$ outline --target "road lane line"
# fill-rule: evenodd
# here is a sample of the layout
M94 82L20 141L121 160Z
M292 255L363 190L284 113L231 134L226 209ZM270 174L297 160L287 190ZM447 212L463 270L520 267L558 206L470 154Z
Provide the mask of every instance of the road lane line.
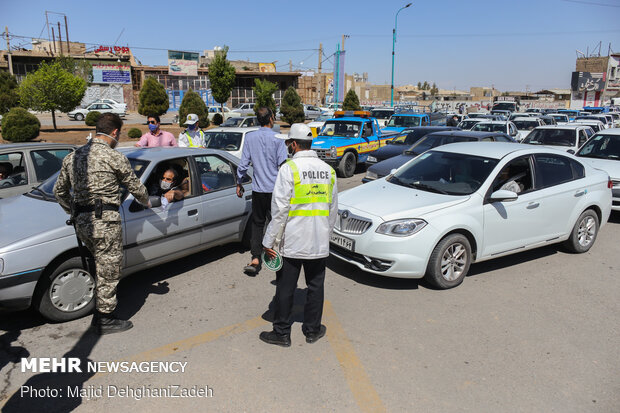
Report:
M366 412L385 412L387 411L384 405L366 372L361 361L358 357L352 344L348 338L329 301L325 301L324 308L324 320L327 327L327 338L339 362L353 396L361 411Z

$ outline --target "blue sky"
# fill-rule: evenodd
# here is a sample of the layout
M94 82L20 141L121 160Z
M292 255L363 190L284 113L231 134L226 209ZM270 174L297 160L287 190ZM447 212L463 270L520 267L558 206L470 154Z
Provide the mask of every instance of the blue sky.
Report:
M346 73L368 72L370 83L390 83L392 35L395 12L409 1L264 1L126 1L57 1L27 0L22 2L2 0L0 4L0 32L8 25L10 34L47 37L45 10L66 13L69 22L70 40L111 46L122 31L117 45L130 47L143 64L167 64L167 51L140 49L147 48L201 51L225 44L230 47L229 58L266 62L277 61L278 70L288 70L289 58L295 68L317 68L318 46L322 41L325 55L332 55L344 34L348 35L345 46L347 52ZM576 50L594 49L602 40L602 52L606 55L610 42L613 51L620 52L620 0L423 0L402 11L399 16L396 48L395 85L401 85L426 80L444 89L467 89L471 86L493 86L501 90L538 90L544 88L569 88L571 72L575 69ZM333 58L323 63L323 71L333 71ZM29 41L25 39L14 39L12 44ZM53 23L63 17L51 15Z

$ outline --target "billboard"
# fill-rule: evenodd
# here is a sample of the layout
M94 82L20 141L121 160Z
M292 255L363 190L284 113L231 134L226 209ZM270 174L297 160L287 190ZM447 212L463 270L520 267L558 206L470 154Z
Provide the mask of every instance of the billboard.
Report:
M344 100L345 78L345 71L344 67L345 59L345 51L340 51L339 56L337 52L334 66L335 92L338 96L335 96L335 102L340 102Z
M103 63L99 61L91 61L93 79L92 83L99 84L131 84L131 79L130 62L115 62Z
M259 63L259 71L262 72L276 72L276 68L274 63Z
M198 74L199 53L168 50L168 59L169 75L182 76L197 76Z
M572 72L571 87L573 91L582 91L589 92L600 91L604 90L605 86L605 73L577 72Z

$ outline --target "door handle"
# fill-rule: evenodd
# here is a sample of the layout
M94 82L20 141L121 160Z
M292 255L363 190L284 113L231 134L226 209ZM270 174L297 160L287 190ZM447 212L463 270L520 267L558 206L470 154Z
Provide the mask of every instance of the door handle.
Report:
M193 210L188 211L188 216L193 216L197 214L198 212L198 210L197 209L193 209Z
M585 190L579 190L581 191L577 191L574 196L577 197L583 196L586 192Z
M527 205L527 209L533 209L537 208L540 204L537 202L531 202Z

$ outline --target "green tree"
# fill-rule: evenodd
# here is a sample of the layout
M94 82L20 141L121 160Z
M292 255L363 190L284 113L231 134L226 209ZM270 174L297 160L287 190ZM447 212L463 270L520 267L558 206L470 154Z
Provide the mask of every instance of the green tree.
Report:
M97 123L102 114L103 113L101 113L97 111L91 111L86 115L85 122L87 126L96 126Z
M0 71L0 114L3 114L9 111L10 109L19 105L18 85L15 77L7 72Z
M361 110L360 101L359 103L359 98L356 93L353 89L350 89L347 93L344 99L343 104L343 110Z
M149 76L145 80L139 95L139 100L138 113L144 116L160 116L167 112L169 105L169 98L163 85L157 81L154 77Z
M179 123L182 127L188 116L188 114L196 114L199 118L198 124L200 128L205 128L209 126L208 111L207 106L198 93L194 92L191 88L184 95L183 99L179 108Z
M424 81L423 86L422 84L422 89L425 90L429 90L430 88L430 87L427 81Z
M136 128L130 128L128 132L128 137L133 139L137 139L141 137L143 133L142 132L140 129Z
M57 62L49 63L42 62L37 72L29 73L19 86L19 93L21 105L27 108L39 111L51 111L54 130L57 130L55 111L68 112L79 106L84 96L87 86L85 80L78 76L76 76L64 69L61 64Z
M229 99L232 90L235 84L236 74L236 70L227 59L228 46L224 46L223 49L215 51L215 56L213 60L208 66L208 73L213 97L221 106L222 113L224 113L223 106L225 102Z
M439 91L438 88L437 88L435 83L434 82L430 90L430 94L433 96L437 95L438 91Z
M418 82L417 85L418 90L422 89L422 83L420 82Z
M272 113L276 114L276 103L272 95L274 94L277 89L276 83L270 82L266 80L255 79L255 85L253 89L255 96L255 103L254 110L257 114L257 110L261 107L269 107L272 111Z
M284 95L282 101L280 109L282 119L289 124L298 123L304 122L305 118L304 108L301 102L301 98L293 87L289 86Z
M36 116L35 116L23 108L18 107L14 107L3 117L2 130L2 136L4 140L15 142L22 142L31 140L35 138L39 135L40 127L40 123Z
M54 61L60 64L66 71L82 78L88 83L92 83L93 77L92 64L84 59L75 59L69 56L61 55L54 59Z

